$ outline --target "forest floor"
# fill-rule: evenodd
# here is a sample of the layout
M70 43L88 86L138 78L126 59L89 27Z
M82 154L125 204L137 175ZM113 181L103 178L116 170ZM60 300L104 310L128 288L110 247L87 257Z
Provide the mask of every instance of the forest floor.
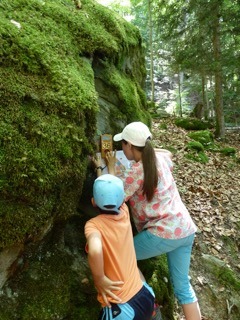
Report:
M214 278L210 277L201 267L200 256L204 255L210 255L222 261L238 275L240 275L240 235L239 231L240 223L240 166L239 162L240 154L240 130L226 130L226 136L224 141L213 141L222 147L234 147L237 151L235 157L227 156L214 152L206 151L209 161L205 164L193 161L186 158L187 151L186 144L191 140L188 136L189 131L176 126L173 119L154 119L152 127L154 146L165 148L173 152L174 172L174 177L178 187L181 196L198 228L192 255L191 268L190 274L192 279L192 283L198 297L203 317L204 320L212 320L217 319L216 314L216 308L228 309L226 313L231 313L231 308L235 306L228 301L228 293L226 288L220 284L216 284ZM207 288L214 290L214 285L219 295L223 294L221 298L217 299L215 306L212 306L207 296L204 296ZM176 320L183 320L184 318L181 313L181 309L176 305ZM222 307L220 301L224 301ZM230 314L226 318L231 319ZM218 319L222 320L221 315Z

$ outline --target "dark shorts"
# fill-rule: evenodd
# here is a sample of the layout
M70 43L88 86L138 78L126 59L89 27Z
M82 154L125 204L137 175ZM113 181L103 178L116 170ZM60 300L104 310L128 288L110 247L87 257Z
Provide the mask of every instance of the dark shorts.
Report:
M104 307L101 311L98 320L112 320L110 319L119 320L150 320L153 312L154 306L154 299L155 299L153 291L151 287L145 283L144 284L140 291L132 298L126 303L120 304L111 304L112 308Z

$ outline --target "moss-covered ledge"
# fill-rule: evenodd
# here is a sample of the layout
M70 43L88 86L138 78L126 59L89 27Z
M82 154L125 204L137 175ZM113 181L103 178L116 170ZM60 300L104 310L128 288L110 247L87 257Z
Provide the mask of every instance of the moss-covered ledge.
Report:
M95 151L95 138L101 131L97 130L101 111L99 107L101 95L96 88L96 80L99 76L97 66L101 65L101 79L118 98L118 104L114 105L119 123L109 121L105 126L119 126L126 122L138 119L149 122L144 93L142 88L145 77L144 59L141 46L141 38L138 30L133 26L106 8L91 0L81 1L83 6L79 10L73 0L2 0L0 4L0 96L1 100L0 111L0 249L31 239L51 221L64 219L76 212L86 175L89 154Z

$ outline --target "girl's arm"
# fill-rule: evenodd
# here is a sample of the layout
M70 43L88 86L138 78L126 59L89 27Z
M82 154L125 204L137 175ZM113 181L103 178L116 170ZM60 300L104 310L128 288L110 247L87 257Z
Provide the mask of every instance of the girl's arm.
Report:
M88 261L92 274L94 283L97 290L102 296L105 303L108 307L112 307L107 297L111 297L113 299L117 302L121 302L121 299L111 291L116 291L122 288L118 287L124 283L121 281L112 281L104 275L104 261L103 256L101 236L99 232L93 232L87 237L88 257Z

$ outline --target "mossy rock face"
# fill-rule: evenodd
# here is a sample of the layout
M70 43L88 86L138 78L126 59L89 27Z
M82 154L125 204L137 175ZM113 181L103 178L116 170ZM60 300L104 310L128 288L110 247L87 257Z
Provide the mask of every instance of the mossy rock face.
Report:
M52 0L46 1L24 0L2 0L0 4L0 31L1 35L0 56L1 63L0 76L0 95L1 99L0 118L0 249L17 242L22 242L36 234L49 220L66 218L76 212L86 176L89 156L96 151L96 136L107 131L116 131L130 121L140 120L150 124L150 117L146 110L145 94L142 88L145 77L144 58L139 30L113 12L91 0L82 1L81 9L77 9L73 0ZM112 93L116 98L111 109L107 101ZM103 92L107 87L109 95L104 97ZM104 84L102 92L98 81Z
M85 220L80 216L72 216L67 222L56 224L49 234L45 237L39 247L33 244L29 245L22 258L19 262L19 272L14 279L9 280L7 285L2 289L2 293L0 299L0 318L6 320L21 319L26 320L33 319L38 320L61 319L84 319L88 320L97 319L100 310L100 306L96 299L96 291L93 284L86 256L84 249L85 245L83 227Z
M229 297L230 300L234 300L235 306L236 306L238 310L238 314L239 316L240 306L240 279L238 274L229 268L229 266L223 261L213 256L205 254L203 254L202 258L205 262L205 270L215 277L216 281L223 285L226 288L232 293Z
M81 319L90 320L97 319L100 311L100 305L97 300L97 294L94 286L85 251L85 239L83 229L85 222L93 215L89 210L85 210L77 215L71 217L64 221L56 223L49 233L43 238L40 244L30 243L25 251L23 256L18 261L18 272L15 277L10 279L1 290L0 301L0 319L7 320L22 319L27 320L31 319L40 320L65 319L77 320ZM158 257L138 262L140 269L155 292L156 299L161 306L162 313L165 319L174 320L173 314L174 300L173 291L169 279L166 255Z
M158 257L140 261L138 261L138 265L141 271L144 275L147 281L153 289L155 294L155 298L158 304L160 305L162 314L164 319L174 320L173 312L174 308L174 298L173 289L170 280L168 268L166 254Z

